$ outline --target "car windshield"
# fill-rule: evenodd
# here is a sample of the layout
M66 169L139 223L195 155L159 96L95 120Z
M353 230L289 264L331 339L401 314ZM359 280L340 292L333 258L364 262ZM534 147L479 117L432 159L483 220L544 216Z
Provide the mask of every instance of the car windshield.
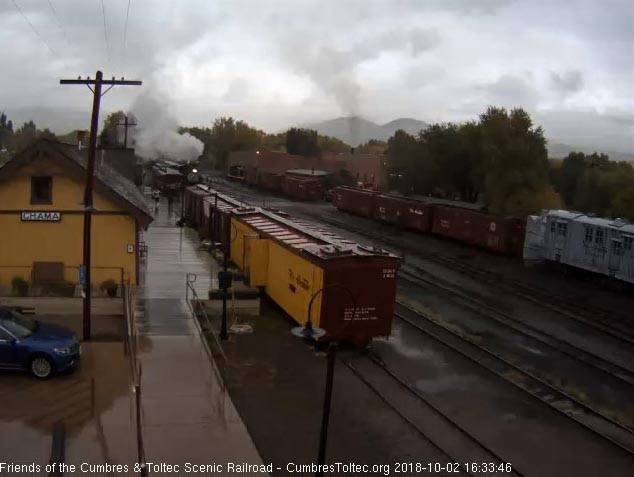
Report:
M2 319L2 323L5 329L7 330L17 338L24 338L34 333L38 326L37 321L27 318L19 313L14 311L12 311L10 315Z

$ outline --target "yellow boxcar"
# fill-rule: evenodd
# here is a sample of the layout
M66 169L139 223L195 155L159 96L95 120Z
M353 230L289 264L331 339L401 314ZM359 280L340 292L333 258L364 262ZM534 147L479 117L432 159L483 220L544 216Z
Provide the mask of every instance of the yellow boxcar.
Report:
M259 209L252 209L247 211L234 210L231 220L231 259L240 268L251 285L264 287L267 294L299 324L304 324L308 319L309 305L314 296L310 319L311 323L324 329L334 338L364 345L374 336L386 336L390 334L396 294L396 275L399 265L399 258L381 250L368 249L305 224L300 224L279 215Z

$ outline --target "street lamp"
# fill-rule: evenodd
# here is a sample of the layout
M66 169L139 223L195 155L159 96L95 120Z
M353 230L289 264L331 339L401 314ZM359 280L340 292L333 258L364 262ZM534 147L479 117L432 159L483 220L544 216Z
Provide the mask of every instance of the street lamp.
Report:
M337 344L333 339L328 342L327 359L327 372L320 433L316 477L323 477L326 451L329 421L333 386ZM332 284L321 288L314 293L309 303L307 320L304 326L298 327L294 327L291 331L292 334L303 339L315 340L326 335L326 330L312 326L311 315L311 311L313 303L316 297L326 289L336 287L343 289L350 295L353 305L352 320L356 313L356 300L354 295L350 289L340 284Z

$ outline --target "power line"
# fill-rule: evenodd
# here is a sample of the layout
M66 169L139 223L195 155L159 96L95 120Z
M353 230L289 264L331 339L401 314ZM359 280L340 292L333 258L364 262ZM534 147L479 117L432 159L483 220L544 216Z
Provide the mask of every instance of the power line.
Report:
M65 40L68 45L68 38L65 30L53 5L51 0L48 0L48 3L59 28L60 28L63 34Z
M53 56L58 56L53 50L45 39L41 35L31 22L17 3L16 0L12 0L15 7L17 9L24 19L29 25L34 33L39 39L42 43L43 42Z
M124 57L125 59L126 45L126 40L128 24L131 0L128 0L125 23L123 39L123 45Z
M105 38L107 55L108 63L110 63L110 53L109 42L107 33L106 22L106 18L104 0L101 0L102 8L103 25L104 31L104 36Z

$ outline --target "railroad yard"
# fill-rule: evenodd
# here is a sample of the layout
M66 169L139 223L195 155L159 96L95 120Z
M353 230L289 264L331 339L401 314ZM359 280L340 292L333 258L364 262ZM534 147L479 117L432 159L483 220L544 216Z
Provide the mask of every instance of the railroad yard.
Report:
M282 211L326 232L351 241L387 250L403 258L398 275L396 305L390 338L375 338L365 351L345 346L338 355L328 460L366 461L373 454L377 463L397 459L432 462L456 462L459 474L480 475L486 462L499 474L551 476L631 475L634 464L634 303L630 290L613 290L588 275L564 273L542 266L526 268L521 259L506 257L431 236L414 233L339 211L331 203L292 201L222 179L213 180L214 189L249 205ZM255 335L235 336L224 347L232 365L223 370L230 392L264 459L281 462L316 429L324 369L319 364L324 353L291 340L288 330L291 320L273 303L264 305L267 320L253 321ZM252 408L253 392L261 387L266 416ZM306 400L307 415L299 415L295 407L286 405L293 399ZM298 381L286 373L300 374L305 366L305 376ZM297 363L282 372L281 362ZM312 448L298 452L309 460ZM364 425L362 416L372 417ZM288 395L291 381L295 389Z

